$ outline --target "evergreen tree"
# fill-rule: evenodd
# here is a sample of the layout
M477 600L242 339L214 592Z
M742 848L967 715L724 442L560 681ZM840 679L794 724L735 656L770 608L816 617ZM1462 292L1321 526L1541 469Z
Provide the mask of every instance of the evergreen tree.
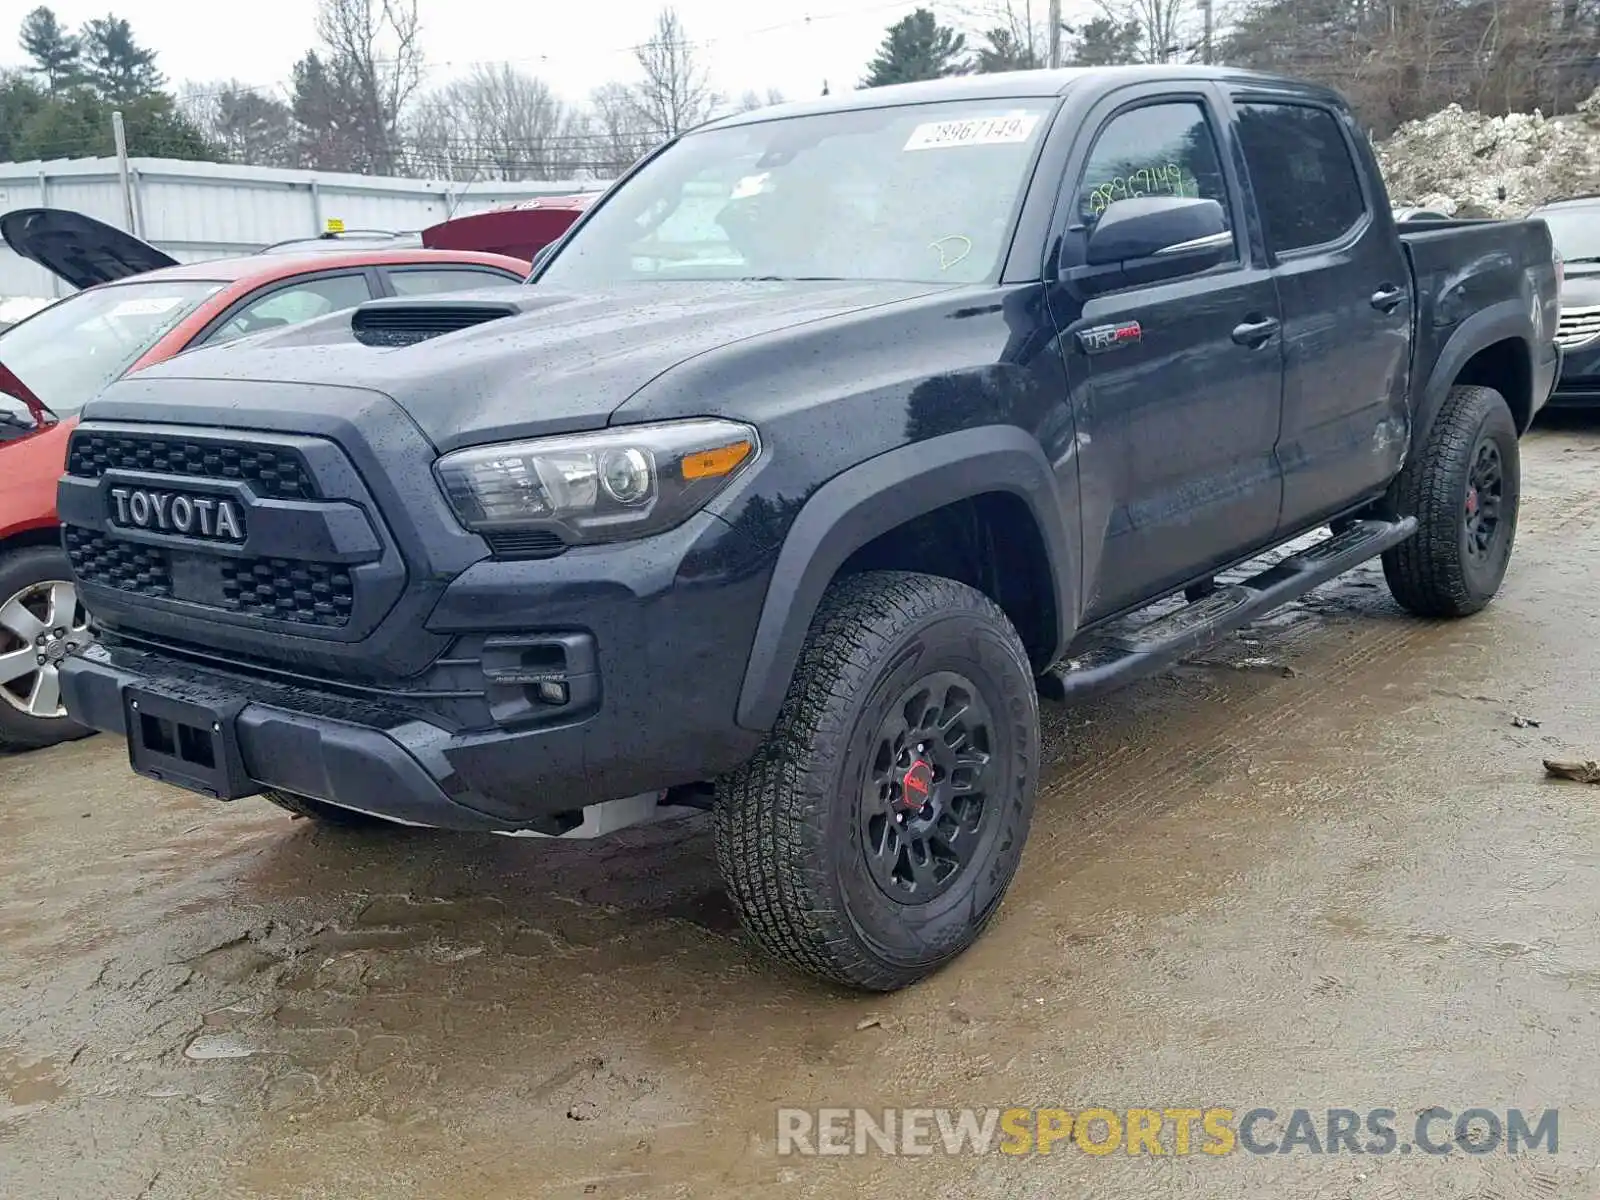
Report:
M1074 65L1097 66L1132 64L1140 61L1143 42L1143 33L1139 20L1120 22L1104 17L1099 17L1085 23L1078 31L1072 61Z
M868 74L861 84L864 88L939 78L968 72L965 37L950 27L939 24L931 10L920 8L889 28L877 54L869 65Z
M1040 69L1044 64L1039 54L1030 49L1012 30L1000 27L989 31L984 37L987 44L977 48L975 66L977 73L995 73L1018 70Z
M0 161L21 161L35 156L26 152L25 131L47 102L47 95L21 72L0 75Z
M68 34L51 8L43 6L35 9L24 18L21 28L20 46L33 64L32 70L42 77L47 92L53 95L77 80L81 47L80 39Z
M110 15L87 22L81 35L83 61L82 77L103 99L116 104L125 104L160 91L166 81L155 65L156 53L139 45L134 38L128 20Z

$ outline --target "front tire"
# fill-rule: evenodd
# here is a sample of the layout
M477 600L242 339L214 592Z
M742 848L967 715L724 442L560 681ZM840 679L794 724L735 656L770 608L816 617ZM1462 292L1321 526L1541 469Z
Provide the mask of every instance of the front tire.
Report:
M730 897L748 934L765 952L799 970L856 988L891 992L923 978L971 946L995 912L1017 868L1031 819L1040 758L1037 694L1027 653L1005 614L982 593L947 578L896 572L871 572L832 585L817 612L776 726L754 759L719 785L716 812L717 857Z
M1399 516L1414 515L1420 524L1415 535L1382 555L1385 578L1396 601L1410 612L1426 617L1461 617L1481 611L1496 594L1508 567L1515 537L1520 497L1520 446L1516 426L1506 402L1496 390L1478 386L1453 386L1426 440L1404 466L1395 486L1394 507Z
M30 546L0 554L0 750L36 749L87 736L93 731L69 719L61 702L58 669L61 660L81 650L93 640L88 614L78 598L65 552L52 546Z

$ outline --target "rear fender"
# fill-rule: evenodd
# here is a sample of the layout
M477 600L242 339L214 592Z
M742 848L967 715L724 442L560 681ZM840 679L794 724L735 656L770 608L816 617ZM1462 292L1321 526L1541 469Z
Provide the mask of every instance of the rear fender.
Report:
M1513 339L1527 345L1530 325L1530 316L1526 304L1520 300L1507 300L1483 309L1464 320L1451 334L1438 355L1421 396L1413 426L1412 447L1424 444L1452 386L1457 382L1468 362L1482 350L1499 342ZM1529 375L1525 383L1529 396L1533 393L1534 354L1529 350ZM1516 404L1515 398L1507 397L1508 403Z

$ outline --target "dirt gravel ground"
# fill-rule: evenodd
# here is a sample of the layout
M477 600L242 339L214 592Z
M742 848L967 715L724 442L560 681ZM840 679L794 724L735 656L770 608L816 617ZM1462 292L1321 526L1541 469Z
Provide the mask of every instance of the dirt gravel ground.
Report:
M1012 895L979 947L931 981L894 997L852 997L776 971L742 948L717 884L704 821L674 823L590 844L311 828L251 799L225 808L130 776L121 744L104 737L0 762L0 1196L69 1198L342 1197L1007 1197L1549 1200L1600 1195L1600 788L1543 779L1542 757L1599 757L1600 422L1565 421L1525 443L1526 504L1513 571L1500 601L1478 619L1436 625L1400 615L1370 567L1182 668L1085 709L1048 711L1047 767L1032 839ZM777 1108L1057 1106L1396 1109L1403 1133L1419 1108L1560 1109L1556 1154L1090 1156L1063 1144L1048 1157L981 1155L794 1157L777 1154Z

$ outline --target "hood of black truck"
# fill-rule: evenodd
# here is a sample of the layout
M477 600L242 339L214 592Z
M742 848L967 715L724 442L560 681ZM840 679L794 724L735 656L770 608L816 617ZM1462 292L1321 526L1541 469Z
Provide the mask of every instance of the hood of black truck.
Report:
M931 285L884 282L719 282L636 285L579 295L527 286L373 302L353 311L215 349L186 353L113 386L85 411L86 418L135 419L121 401L159 404L168 381L212 381L217 409L208 420L227 424L233 384L266 382L384 394L398 404L440 452L466 445L597 428L650 381L692 358L741 341L939 290ZM186 408L198 399L195 388L182 387ZM198 414L172 414L166 419L189 420Z

